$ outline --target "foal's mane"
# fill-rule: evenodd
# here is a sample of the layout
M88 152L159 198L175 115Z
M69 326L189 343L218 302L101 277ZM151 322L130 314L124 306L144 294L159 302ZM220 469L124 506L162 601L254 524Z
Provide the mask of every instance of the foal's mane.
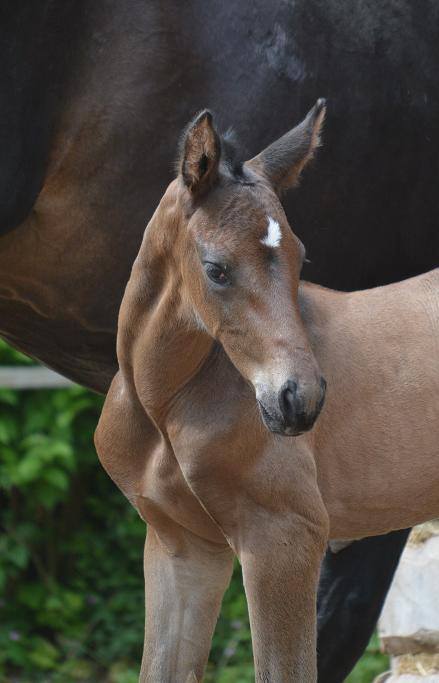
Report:
M243 171L243 154L235 131L230 127L225 133L220 135L221 151L221 158L223 163L228 169L232 176L238 181L244 181L245 179Z

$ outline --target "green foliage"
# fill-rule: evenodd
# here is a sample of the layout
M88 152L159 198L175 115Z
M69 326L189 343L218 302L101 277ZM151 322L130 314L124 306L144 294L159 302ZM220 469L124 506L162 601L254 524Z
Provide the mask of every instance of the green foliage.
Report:
M380 652L379 641L376 632L372 637L365 653L352 672L346 679L346 683L371 683L380 673L390 670L389 658Z
M79 387L60 390L22 391L0 390L0 591L0 681L26 683L96 683L136 683L141 655L144 620L142 562L145 529L143 523L99 465L92 441L93 432L101 410L103 399ZM254 680L249 624L239 565L230 584L213 641L211 660L206 675L206 683L249 683ZM370 683L374 675L387 667L381 656L370 650L360 669L348 679L350 683ZM0 342L0 364L20 364L32 362Z
M143 523L99 466L91 437L102 407L102 398L78 387L69 389L14 392L0 389L0 521L3 531L0 542L0 681L19 674L21 681L43 682L97 681L108 671L111 683L129 683L135 676L140 657L143 628L143 599L142 556L145 530ZM2 344L0 348L0 363L9 365L22 362L22 357Z

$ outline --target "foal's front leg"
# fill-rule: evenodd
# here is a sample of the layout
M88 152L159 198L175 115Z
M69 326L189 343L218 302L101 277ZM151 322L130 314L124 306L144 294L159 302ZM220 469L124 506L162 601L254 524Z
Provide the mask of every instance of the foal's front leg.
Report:
M256 681L266 683L314 683L317 679L316 654L316 595L320 564L324 550L324 535L318 527L312 528L305 519L287 520L281 517L266 515L264 519L259 518L254 529L245 536L239 551L250 618L254 656Z
M255 666L256 681L267 683L314 683L317 679L316 654L316 599L319 570L326 546L328 533L328 517L317 485L315 464L309 451L296 447L287 458L282 451L266 455L236 489L236 508L238 512L236 531L227 534L242 564L244 583L249 610Z
M212 637L224 592L230 581L233 565L233 553L227 545L222 546L198 537L176 525L171 525L162 535L149 525L146 542L144 568L145 574L146 608L145 642L140 679L140 683L194 683L201 681L210 650Z

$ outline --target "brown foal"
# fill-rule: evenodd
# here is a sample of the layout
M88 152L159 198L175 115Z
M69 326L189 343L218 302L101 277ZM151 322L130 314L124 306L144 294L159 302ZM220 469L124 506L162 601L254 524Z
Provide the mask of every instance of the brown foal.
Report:
M183 140L178 177L170 184L147 228L120 310L118 337L119 372L113 380L96 434L96 445L102 464L149 525L145 547L146 623L141 682L182 683L201 680L222 598L230 579L234 554L240 559L249 609L257 681L275 683L316 681L316 591L319 567L328 539L353 539L408 526L439 514L438 420L439 416L438 321L439 270L399 284L364 292L340 293L298 282L305 249L289 227L277 195L295 183L317 147L325 103L319 100L303 122L252 160L240 165L214 128L210 112L203 112L189 125ZM326 381L329 385L323 414L310 432L324 404Z

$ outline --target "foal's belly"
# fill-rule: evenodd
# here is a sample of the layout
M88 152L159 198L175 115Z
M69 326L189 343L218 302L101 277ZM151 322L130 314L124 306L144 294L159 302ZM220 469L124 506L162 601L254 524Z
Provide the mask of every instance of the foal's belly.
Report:
M386 533L391 530L406 528L439 516L439 397L434 393L429 396L435 398L435 402L423 407L418 404L417 419L401 406L396 406L379 420L365 420L367 412L335 432L327 433L323 444L316 451L319 485L330 519L330 538L350 539Z
M412 527L416 525L439 517L439 483L436 479L431 486L427 486L425 482L415 482L413 487L400 489L384 498L378 498L358 501L358 507L355 500L337 500L324 498L330 521L330 539L338 539L351 540L388 533L390 531Z

